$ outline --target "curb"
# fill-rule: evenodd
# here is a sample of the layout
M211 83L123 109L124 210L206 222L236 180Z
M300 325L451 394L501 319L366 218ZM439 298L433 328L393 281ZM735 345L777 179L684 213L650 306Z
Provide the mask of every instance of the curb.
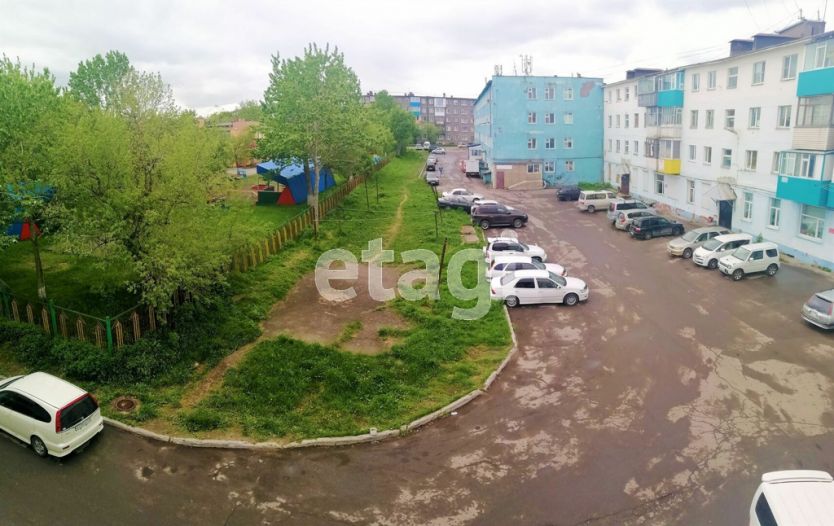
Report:
M236 440L200 439L165 435L153 432L139 427L135 427L107 417L103 417L105 424L117 429L152 440L188 447L268 451L316 447L333 447L377 442L388 439L407 435L411 432L448 415L466 405L485 393L491 386L513 357L517 354L518 348L517 340L507 308L503 306L505 316L509 326L512 342L512 346L506 357L485 381L482 387L467 394L439 409L402 426L398 429L379 431L373 428L370 433L358 435L308 439L284 444L273 442L251 442Z

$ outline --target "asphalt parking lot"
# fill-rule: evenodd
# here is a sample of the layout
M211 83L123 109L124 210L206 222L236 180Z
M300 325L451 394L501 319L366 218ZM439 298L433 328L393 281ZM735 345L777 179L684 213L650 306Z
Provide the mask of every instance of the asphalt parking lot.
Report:
M366 446L273 453L188 449L150 442L109 429L81 455L62 462L41 460L8 440L0 441L0 524L90 524L249 524L618 525L631 524L746 525L749 503L762 472L780 469L821 469L834 473L834 336L803 324L798 309L812 292L833 286L829 275L787 264L774 278L757 277L737 282L664 253L666 238L640 242L609 226L602 211L594 215L578 212L572 203L557 203L553 191L508 192L487 190L479 180L466 180L454 166L461 152L453 150L439 160L445 165L439 190L463 186L529 212L530 223L518 231L520 239L546 248L550 260L567 266L568 274L587 280L591 289L590 301L572 308L557 305L515 308L511 313L520 351L488 393L450 417L405 438Z

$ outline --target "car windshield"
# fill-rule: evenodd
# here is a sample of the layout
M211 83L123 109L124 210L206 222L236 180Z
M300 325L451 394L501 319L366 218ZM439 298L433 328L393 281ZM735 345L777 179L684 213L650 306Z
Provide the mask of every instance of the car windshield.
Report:
M704 243L703 246L704 249L712 251L718 248L718 247L723 243L715 238L713 238Z
M555 282L560 286L565 286L567 282L566 282L565 278L556 274L552 272L549 273L549 278Z
M501 279L501 284L502 286L506 285L511 282L514 279L514 275L511 273L506 273Z
M547 269L546 268L545 264L541 262L536 260L532 260L531 262L534 267L541 270Z
M698 232L694 231L690 231L688 232L682 236L682 239L689 242L695 241L700 234Z
M750 255L750 251L747 248L743 247L738 247L731 255L733 256L740 260L745 261L748 257Z
M3 389L7 387L13 383L21 378L22 378L22 376L18 376L10 379L4 380L1 381L4 383L0 383L0 389Z

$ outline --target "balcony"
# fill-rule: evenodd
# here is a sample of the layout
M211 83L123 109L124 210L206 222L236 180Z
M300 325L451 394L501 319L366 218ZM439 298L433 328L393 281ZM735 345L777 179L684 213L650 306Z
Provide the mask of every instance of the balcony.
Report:
M680 175L681 171L681 159L659 159L658 161L659 167L657 172L666 175Z
M784 199L793 201L812 206L829 208L834 209L834 192L831 188L832 184L831 181L823 181L816 179L779 175L777 183L777 188L776 197L780 199Z
M638 94L638 107L652 107L657 106L658 94L655 92L650 92L652 93Z
M834 150L834 127L796 127L793 129L792 142L792 149L807 150Z
M683 90L667 90L665 91L661 91L657 93L657 107L683 107Z
M809 97L834 93L834 67L823 68L800 72L797 84L797 97Z

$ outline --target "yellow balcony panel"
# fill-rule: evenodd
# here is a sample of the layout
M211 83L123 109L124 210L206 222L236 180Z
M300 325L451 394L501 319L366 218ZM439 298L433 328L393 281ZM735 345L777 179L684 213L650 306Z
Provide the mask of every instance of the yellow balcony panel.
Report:
M671 175L680 175L681 171L681 159L661 159L661 167L659 171L664 174Z

